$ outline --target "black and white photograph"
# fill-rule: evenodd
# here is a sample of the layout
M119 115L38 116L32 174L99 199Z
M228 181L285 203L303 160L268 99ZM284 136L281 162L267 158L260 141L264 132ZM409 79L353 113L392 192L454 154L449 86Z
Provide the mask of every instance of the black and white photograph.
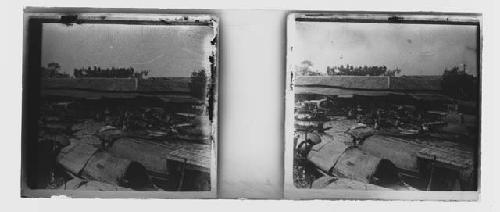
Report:
M211 15L197 14L164 14L160 15L144 14L59 14L25 13L25 41L22 154L22 197L47 197L60 194L78 197L110 197L144 192L139 197L176 198L214 198L216 193L217 96L217 18Z
M293 14L289 16L287 28L287 73L285 117L285 198L407 199L412 200L428 199L463 200L477 199L480 169L480 110L481 66L480 17L476 14L421 14L340 13L336 14Z

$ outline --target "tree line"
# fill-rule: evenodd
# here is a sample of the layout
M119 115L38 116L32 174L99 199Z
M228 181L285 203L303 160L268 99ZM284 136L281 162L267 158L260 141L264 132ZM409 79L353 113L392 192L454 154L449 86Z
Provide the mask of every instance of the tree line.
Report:
M393 69L389 69L385 66L354 66L347 64L348 65L332 66L328 66L327 69L327 75L332 76L338 75L341 76L395 76L400 73L401 73L401 69L397 68Z
M346 65L334 66L327 66L326 75L329 76L391 76L393 77L401 73L401 69L397 67L394 69L390 69L384 65L385 66L366 66L368 65L360 66L355 66L347 64ZM298 65L295 73L300 76L316 76L325 75L324 73L320 73L319 71L314 69L314 66L312 62L308 60L304 60Z
M195 71L191 73L191 82L189 85L192 95L199 98L203 98L204 97L206 93L206 89L207 75L205 71L206 70L198 70L200 71Z
M125 68L121 68L113 67L104 69L100 67L95 66L91 67L89 66L86 68L74 69L74 70L73 74L75 78L87 78L91 77L108 78L142 78L147 76L150 71L151 70L143 70L138 72L137 73L133 67Z
M150 70L144 70L136 72L133 67L124 68L120 67L103 68L96 66L88 66L87 68L73 69L73 77L78 78L143 78L147 76L150 72ZM41 78L72 78L69 74L62 71L60 64L55 62L50 62L52 63L48 63L46 67L41 66Z

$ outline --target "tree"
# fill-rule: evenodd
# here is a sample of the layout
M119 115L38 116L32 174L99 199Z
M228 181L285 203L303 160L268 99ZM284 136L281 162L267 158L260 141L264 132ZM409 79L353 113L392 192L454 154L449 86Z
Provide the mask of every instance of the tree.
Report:
M198 70L200 71L195 71L191 73L191 82L189 85L192 96L200 98L203 98L205 95L206 89L206 85L207 77L205 71L206 70Z
M445 70L442 76L441 82L441 86L444 93L452 97L464 100L470 100L477 96L476 95L478 90L477 85L474 81L474 77L471 75L466 73L465 70L459 70L459 66L455 66L450 69L445 69Z
M330 75L335 75L356 76L395 76L401 72L401 70L397 68L393 70L389 70L386 66L366 66L368 65L354 67L354 66L348 64L345 66L343 65L339 66L327 67L327 74Z
M68 78L70 77L69 74L61 72L61 67L59 63L52 62L47 64L47 67L41 67L41 74L43 78Z
M59 71L61 67L59 63L51 62L52 63L48 63L47 68L47 69L52 70L55 72L58 72Z
M300 76L315 76L320 75L320 73L316 71L313 70L313 64L312 62L308 60L305 60L301 62L301 63L297 68L296 74Z
M148 70L143 70L138 72L137 73L133 67L123 68L112 67L110 68L105 69L97 66L92 67L88 66L90 67L78 69L74 69L73 73L76 78L85 77L89 78L90 77L113 78L142 78L146 76L147 76L150 71Z
M401 73L401 68L400 70L397 66L396 69L392 70L387 70L384 72L384 76L389 76L394 77L398 74Z

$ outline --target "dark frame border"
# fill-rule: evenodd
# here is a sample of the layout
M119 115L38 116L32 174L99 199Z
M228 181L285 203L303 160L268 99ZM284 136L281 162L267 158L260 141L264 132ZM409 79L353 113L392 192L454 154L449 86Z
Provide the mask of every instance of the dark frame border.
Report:
M21 151L21 197L49 197L53 195L68 195L72 197L127 198L135 197L144 198L216 198L218 185L216 176L218 172L217 168L218 128L218 123L219 53L219 18L215 13L204 10L173 10L129 9L81 8L46 8L26 7L24 11L23 71L22 98ZM151 25L159 25L168 26L177 25L206 26L214 28L214 36L210 43L214 47L213 52L209 59L211 76L208 86L207 97L207 107L212 124L212 150L211 155L212 159L211 181L212 189L208 191L182 192L148 192L134 191L130 192L116 191L64 191L45 189L32 189L33 184L29 179L30 173L36 172L36 168L28 168L27 164L37 164L36 157L38 146L36 142L29 142L38 139L38 125L35 117L39 117L40 107L40 74L38 70L41 64L42 25L46 23L79 24L83 23L106 24Z
M476 27L477 63L478 91L477 97L478 109L478 118L477 122L478 130L478 140L475 146L474 157L474 169L475 185L478 195L481 189L481 132L481 124L482 116L481 112L482 98L482 39L482 13L457 13L435 12L395 12L373 11L293 11L288 14L289 22L328 22L351 23L379 23L402 24L424 24L447 25L468 25ZM293 189L287 188L287 178L290 173L287 173L285 168L284 182L285 180L285 198L289 197L302 199L307 198L307 193L312 194L309 192L302 192L296 195L292 193L300 189ZM285 86L285 96L289 92L294 92L291 80L293 77L293 73L287 65L287 82ZM390 198L365 197L371 195L358 195L361 197L355 197L344 196L337 199L394 199ZM290 52L289 47L294 45L290 43L290 35L287 34L287 56ZM287 129L287 121L285 121L285 134ZM285 102L285 108L289 102L288 98ZM317 198L322 195L317 194L312 198ZM285 148L288 142L285 135ZM285 120L289 119L285 113ZM454 200L452 196L447 200ZM287 151L283 154L287 157ZM286 60L288 66L290 61ZM414 200L419 200L419 197Z

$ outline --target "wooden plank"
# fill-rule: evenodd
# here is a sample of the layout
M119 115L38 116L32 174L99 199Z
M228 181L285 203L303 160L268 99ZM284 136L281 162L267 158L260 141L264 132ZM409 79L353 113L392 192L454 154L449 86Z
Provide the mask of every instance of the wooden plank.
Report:
M441 162L451 165L464 168L472 166L473 156L472 148L465 146L465 145L453 142L441 140L420 139L398 138L389 136L375 135L366 139L361 147L361 149L377 156L391 160L399 168L412 171L417 171L417 157L433 160L435 158Z
M433 147L435 148L424 148L417 153L417 156L424 159L436 161L445 164L461 169L467 169L473 165L473 156L472 152L462 150L454 148L439 148Z

